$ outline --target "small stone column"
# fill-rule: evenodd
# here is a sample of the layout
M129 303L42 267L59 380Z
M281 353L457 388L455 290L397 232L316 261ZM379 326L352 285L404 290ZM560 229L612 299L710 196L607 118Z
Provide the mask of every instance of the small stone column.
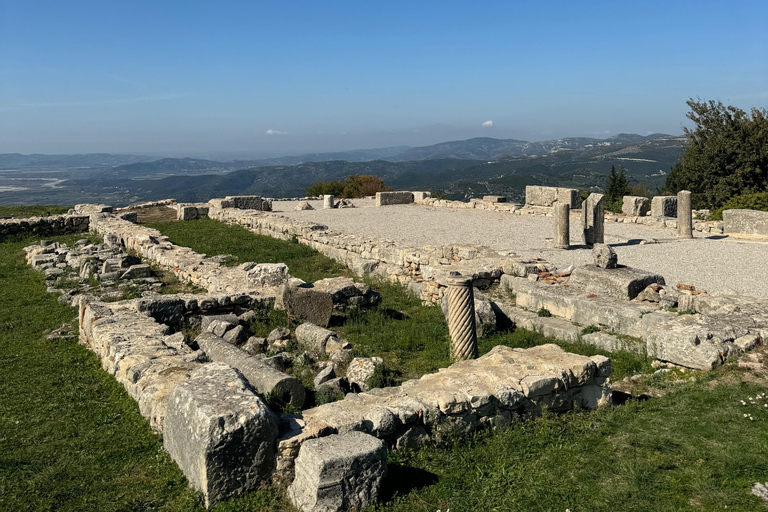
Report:
M685 239L693 238L692 231L692 207L691 192L684 190L677 193L677 216L678 238Z
M585 244L591 246L598 243L604 243L604 220L605 216L604 195L593 193L582 203L582 213L584 240Z
M448 279L448 323L451 340L451 356L454 361L476 358L478 354L473 287L472 279L464 277L457 273Z
M331 195L327 194L323 196L323 208L326 209L333 209L334 207L334 195Z
M553 207L554 221L554 247L558 249L568 249L570 244L570 232L569 227L570 205L567 203L562 203L558 201L554 203Z

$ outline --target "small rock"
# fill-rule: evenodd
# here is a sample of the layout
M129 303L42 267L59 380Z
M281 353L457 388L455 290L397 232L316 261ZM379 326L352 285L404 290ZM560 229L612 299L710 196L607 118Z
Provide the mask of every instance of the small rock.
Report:
M605 244L595 244L592 250L592 254L594 259L594 263L597 267L609 269L617 267L618 261L617 255L611 247Z
M313 208L307 201L303 201L298 204L295 208L296 211L310 210L314 210L314 206Z
M289 328L283 327L279 327L272 330L266 338L268 342L273 342L279 340L286 340L290 339L291 332Z
M335 376L334 368L333 364L328 364L318 372L314 379L314 383L315 389L319 388L322 384L336 377Z
M244 350L250 354L253 355L261 353L265 350L267 344L265 338L262 338L251 336L246 341L242 348Z
M383 365L383 361L380 357L366 358L361 357L352 359L349 364L346 377L353 389L357 389L361 391L367 391L370 389L367 383L367 381L374 373L377 366Z
M239 345L246 341L247 337L247 333L242 325L237 325L231 329L227 330L223 336L224 340L234 345Z

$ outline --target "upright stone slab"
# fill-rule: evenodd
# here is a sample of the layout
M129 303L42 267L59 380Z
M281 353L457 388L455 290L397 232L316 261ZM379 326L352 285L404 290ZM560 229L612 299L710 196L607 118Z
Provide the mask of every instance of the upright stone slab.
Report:
M622 213L629 216L645 216L649 209L649 200L647 197L635 196L623 196Z
M677 196L655 196L651 202L651 217L677 217Z
M603 194L592 193L584 202L582 206L583 235L585 244L590 246L599 243L604 243L604 219L605 215L604 198Z
M210 507L226 499L254 490L273 470L275 462L275 448L278 431L278 420L258 395L251 390L240 373L226 364L210 363L193 372L188 380L176 386L171 393L168 404L163 435L164 446L193 486L204 493L206 506Z
M733 209L723 211L723 218L724 234L757 237L768 237L768 212L752 210Z
M431 192L425 191L414 191L413 194L413 198L414 202L422 202L426 199L431 197Z
M680 191L677 195L677 218L678 238L685 239L689 239L693 237L692 232L692 212L691 191Z
M323 196L323 209L333 209L334 207L334 195L327 194Z
M363 432L351 432L341 435L334 435L305 441L301 446L298 457L295 462L295 479L288 489L288 495L293 505L303 512L332 512L344 510L361 510L378 501L382 481L386 472L387 447L383 441Z
M408 191L398 191L394 192L376 192L375 206L380 206L400 204L409 204L414 202L414 196L412 192Z
M570 232L569 228L570 212L570 207L567 203L554 203L554 240L553 238L554 247L558 249L568 249L570 245Z

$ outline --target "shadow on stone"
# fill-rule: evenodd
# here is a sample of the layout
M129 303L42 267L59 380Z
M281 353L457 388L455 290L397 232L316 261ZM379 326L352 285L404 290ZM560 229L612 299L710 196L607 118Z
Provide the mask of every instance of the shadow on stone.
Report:
M439 480L437 475L428 471L412 467L394 463L390 463L387 467L387 475L384 480L381 492L381 501L384 502L390 501L395 495L405 495L414 490L436 484Z

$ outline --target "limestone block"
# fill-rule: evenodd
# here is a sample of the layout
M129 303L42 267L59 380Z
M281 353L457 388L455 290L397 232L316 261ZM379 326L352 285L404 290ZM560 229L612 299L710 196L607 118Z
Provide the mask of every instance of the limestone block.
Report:
M623 196L622 213L629 216L645 216L649 209L650 200L646 197L634 196Z
M422 202L426 199L431 198L431 192L421 191L414 191L413 194L413 198L414 202Z
M256 264L247 269L247 275L249 282L256 286L267 287L276 287L284 285L288 279L288 267L283 263L263 263ZM242 267L250 264L245 264L240 266Z
M574 269L569 280L569 287L578 288L588 293L594 294L605 297L610 297L627 300L632 300L649 285L655 283L661 285L665 284L664 278L660 275L628 267L622 267L606 269L597 267L593 265L587 265Z
M506 203L507 201L507 197L505 196L491 195L487 195L482 198L483 202L496 203Z
M290 319L297 321L310 322L316 325L325 326L329 324L331 316L333 312L333 301L331 295L325 292L304 288L288 289L283 296L283 302L286 311Z
M118 217L129 222L135 223L138 221L138 217L137 212L125 212L118 214Z
M265 395L271 395L284 403L289 403L300 408L304 403L306 391L302 384L297 379L271 367L260 358L251 355L245 351L232 345L221 338L210 333L201 333L196 340L199 346L205 353L211 361L225 363L237 369L257 391Z
M295 331L296 337L299 343L316 354L325 354L328 342L332 340L338 343L338 339L336 333L334 332L309 322L305 322L297 327Z
M655 196L651 202L651 217L677 217L677 196Z
M378 357L369 358L360 357L352 359L349 364L346 377L353 390L366 391L370 389L367 382L369 378L373 375L377 366L383 365L383 360Z
M207 508L230 497L254 490L272 472L275 462L275 447L278 431L276 418L266 405L251 389L238 371L223 363L210 363L193 372L188 380L176 386L169 397L163 439L165 448L176 462L193 487L203 492Z
M398 191L396 192L377 192L376 195L375 204L377 207L386 205L405 204L414 203L414 196L412 192L404 191Z
M751 210L725 210L723 213L723 226L725 234L736 235L768 236L768 212Z
M645 350L645 343L635 343L623 340L610 334L603 332L596 332L584 335L581 338L584 343L592 345L608 352L626 351L642 355Z
M598 243L593 246L592 253L595 266L606 269L616 269L618 262L618 256L612 248L606 244Z
M212 332L209 328L210 324L216 321L222 321L231 325L234 326L238 324L239 320L237 316L233 314L229 313L230 314L205 315L201 317L201 331L207 331Z
M578 190L574 189L557 187L533 186L526 186L526 205L539 206L552 206L555 202L566 203L572 208L577 208L579 205L579 197Z
M298 204L295 208L295 210L299 211L314 210L314 206L313 208L307 201L303 201Z
M582 217L584 242L588 245L600 243L604 243L605 198L603 194L592 193L582 204Z
M141 278L150 277L151 275L151 267L147 264L137 264L129 267L120 277L120 279L125 280Z
M227 196L224 201L229 203L230 208L250 210L271 211L271 200L263 198L259 196Z
M352 432L342 435L334 435L305 441L301 446L298 457L295 462L295 479L288 489L288 495L292 503L303 512L334 512L344 510L360 510L378 501L381 484L386 472L386 443L372 436L361 432Z

